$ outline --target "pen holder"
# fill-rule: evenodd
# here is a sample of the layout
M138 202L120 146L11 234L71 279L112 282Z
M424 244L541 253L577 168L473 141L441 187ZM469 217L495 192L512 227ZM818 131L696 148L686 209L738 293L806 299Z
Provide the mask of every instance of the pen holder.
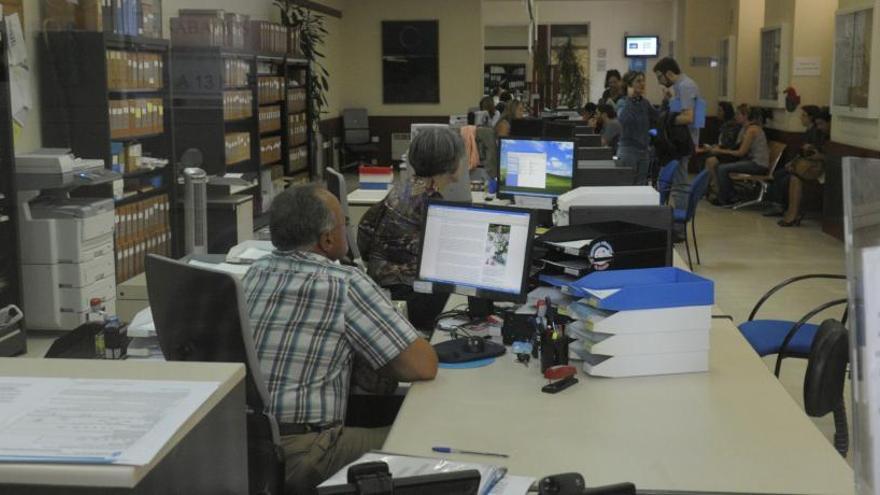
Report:
M559 326L556 331L548 330L544 331L541 342L541 373L554 366L565 365L569 364L569 340L564 331L564 326Z

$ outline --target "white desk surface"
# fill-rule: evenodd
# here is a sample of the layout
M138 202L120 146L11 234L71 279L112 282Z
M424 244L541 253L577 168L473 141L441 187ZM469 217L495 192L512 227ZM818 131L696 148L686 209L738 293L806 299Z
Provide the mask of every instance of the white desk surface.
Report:
M144 466L19 463L0 463L0 484L41 484L59 486L118 487L127 488L134 487L237 385L245 379L244 364L226 363L203 363L58 359L0 358L0 376L57 377L70 377L74 378L211 381L221 382L219 388L194 413L161 449L152 462Z
M512 474L538 477L571 471L582 473L592 486L632 480L641 489L814 494L850 494L854 492L853 471L790 396L732 324L720 319L714 320L711 332L710 371L705 373L629 378L594 378L578 372L579 383L554 396L540 391L545 382L534 359L528 368L514 361L509 352L488 367L468 370L440 369L435 381L414 383L382 449L395 453L432 456L432 445L510 454L508 459L451 454L454 459L504 464ZM461 302L455 295L449 304Z

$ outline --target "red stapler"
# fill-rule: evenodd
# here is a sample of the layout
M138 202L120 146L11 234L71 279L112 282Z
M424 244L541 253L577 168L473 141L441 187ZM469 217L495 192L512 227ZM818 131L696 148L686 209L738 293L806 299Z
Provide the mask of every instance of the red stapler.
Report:
M544 373L544 377L548 379L550 383L542 388L542 392L552 394L559 392L577 383L578 379L574 375L578 372L574 366L566 365L549 367Z

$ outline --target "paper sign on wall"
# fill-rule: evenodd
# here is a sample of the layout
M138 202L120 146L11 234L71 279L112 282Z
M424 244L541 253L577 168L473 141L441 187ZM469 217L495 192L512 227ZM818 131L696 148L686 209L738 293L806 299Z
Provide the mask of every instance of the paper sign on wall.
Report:
M793 76L821 76L821 57L794 57Z

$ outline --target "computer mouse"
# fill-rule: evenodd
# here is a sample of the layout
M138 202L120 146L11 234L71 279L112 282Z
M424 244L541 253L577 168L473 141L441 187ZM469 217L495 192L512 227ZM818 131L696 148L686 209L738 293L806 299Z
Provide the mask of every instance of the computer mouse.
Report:
M464 339L465 341L465 347L466 352L474 354L481 353L485 351L485 340L481 338L477 337L468 337Z

